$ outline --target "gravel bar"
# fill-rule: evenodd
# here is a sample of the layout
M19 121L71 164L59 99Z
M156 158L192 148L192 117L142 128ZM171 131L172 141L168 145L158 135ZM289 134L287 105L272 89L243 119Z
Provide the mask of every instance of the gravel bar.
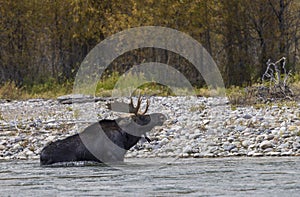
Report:
M268 156L300 156L300 112L299 103L289 106L277 104L267 105L262 108L248 107L241 107L231 108L226 98L200 97L175 97L149 97L151 104L147 113L159 112L165 114L168 118L164 125L153 129L147 136L152 140L149 144L144 138L127 153L126 157L144 158L149 157L184 157L182 158L245 156L251 157ZM85 109L88 103L80 102L72 104L64 104L56 100L31 99L23 101L0 101L0 160L27 159L38 159L41 150L47 143L78 133L77 124L81 121L88 125L94 120L88 119L78 121L78 108ZM121 116L128 116L128 114L113 112L106 108L106 103L112 101L109 99L98 99L94 104L97 116L93 119L114 119ZM117 100L129 102L129 98L121 98Z

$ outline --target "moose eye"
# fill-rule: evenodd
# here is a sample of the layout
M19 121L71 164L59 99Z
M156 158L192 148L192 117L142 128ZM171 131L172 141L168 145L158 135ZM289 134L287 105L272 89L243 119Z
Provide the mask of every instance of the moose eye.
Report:
M169 118L165 115L163 114L162 114L160 115L159 116L159 120L164 121Z
M140 120L144 121L145 119L146 121L146 117L144 116L140 116Z

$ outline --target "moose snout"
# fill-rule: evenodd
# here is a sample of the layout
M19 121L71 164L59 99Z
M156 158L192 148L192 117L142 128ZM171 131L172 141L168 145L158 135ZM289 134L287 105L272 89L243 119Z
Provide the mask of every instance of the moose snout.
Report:
M167 120L167 116L161 113L153 113L155 114L150 114L150 122L155 123L156 123L157 127L158 126L164 125L162 124Z

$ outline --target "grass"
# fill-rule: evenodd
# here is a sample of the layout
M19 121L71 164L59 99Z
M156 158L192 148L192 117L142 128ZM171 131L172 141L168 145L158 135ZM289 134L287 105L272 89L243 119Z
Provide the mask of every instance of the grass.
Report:
M13 82L8 82L0 86L0 99L18 100L22 100L32 98L55 98L58 96L71 93L73 85L69 82L64 84L59 84L55 82L48 82L44 84L38 84L30 86L19 87Z
M0 98L3 99L18 99L22 97L26 97L25 93L23 89L24 88L18 88L14 82L6 82L0 89Z
M118 73L114 72L98 81L95 94L96 96L105 97L112 96L113 90L117 87L123 91L124 95L135 94L137 90L143 94L161 96L175 96L175 93L168 87L153 82L141 83L144 85L139 85L141 81L145 82L144 76L130 73L127 73L125 78ZM0 86L0 99L20 100L32 98L55 98L59 96L72 93L73 89L73 82L66 82L62 84L57 83L54 79L49 79L48 81L42 84L36 84L29 86L18 87L14 82L8 82ZM250 105L256 108L263 108L267 107L272 103L268 102L259 102L255 94L256 89L254 89L262 84L258 84L247 88L247 92L245 88L233 86L225 90L219 89L215 90L211 90L208 88L195 88L194 93L198 96L202 96L206 97L219 95L223 95L225 91L233 110L238 106ZM300 76L296 75L293 79L293 83L290 86L296 96L296 100L300 94ZM290 107L294 107L298 104L294 101L281 101L277 105L284 105ZM197 110L201 110L203 106L198 106L190 110L192 111ZM183 96L188 91L183 88L181 91Z
M231 91L227 96L230 102L232 111L233 110L235 110L240 106L252 106L256 109L264 109L275 105L279 107L280 108L286 107L289 108L293 108L297 107L297 102L295 99L298 99L296 98L293 100L282 100L266 101L256 100L258 99L254 96L250 96L246 93L240 91L236 92L229 90L227 91Z
M167 96L173 96L175 95L173 91L169 88L163 85L150 81L146 80L146 79L143 74L138 74L130 72L124 74L124 75L120 76L119 73L115 72L107 77L98 82L96 89L96 96L111 96L113 93L119 95L131 95L131 94L135 95L137 91L141 93L142 94L152 95ZM185 90L183 88L182 90L181 94L185 94Z
M281 89L275 89L274 87L267 84L256 84L245 88L233 86L227 89L226 90L226 94L229 100L234 109L238 106L252 106L256 108L264 108L269 107L275 104L276 105L281 108L284 107L297 107L297 102L300 97L300 82L295 81L288 86L293 92L293 95L289 92L285 94L280 94L277 91Z

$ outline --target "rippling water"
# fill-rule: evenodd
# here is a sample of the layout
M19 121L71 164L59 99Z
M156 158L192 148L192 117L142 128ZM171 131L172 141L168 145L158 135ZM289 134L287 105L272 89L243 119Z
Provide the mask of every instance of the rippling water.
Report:
M115 167L111 167L92 164L85 165L79 164L72 167L64 167L60 166L52 167L40 167L39 161L22 161L0 162L0 196L72 196L76 195L83 196L97 196L101 195L128 196L174 196L178 195L199 196L300 196L300 157L278 158L269 158L231 158L205 159L201 158L197 159L127 159L126 163Z

